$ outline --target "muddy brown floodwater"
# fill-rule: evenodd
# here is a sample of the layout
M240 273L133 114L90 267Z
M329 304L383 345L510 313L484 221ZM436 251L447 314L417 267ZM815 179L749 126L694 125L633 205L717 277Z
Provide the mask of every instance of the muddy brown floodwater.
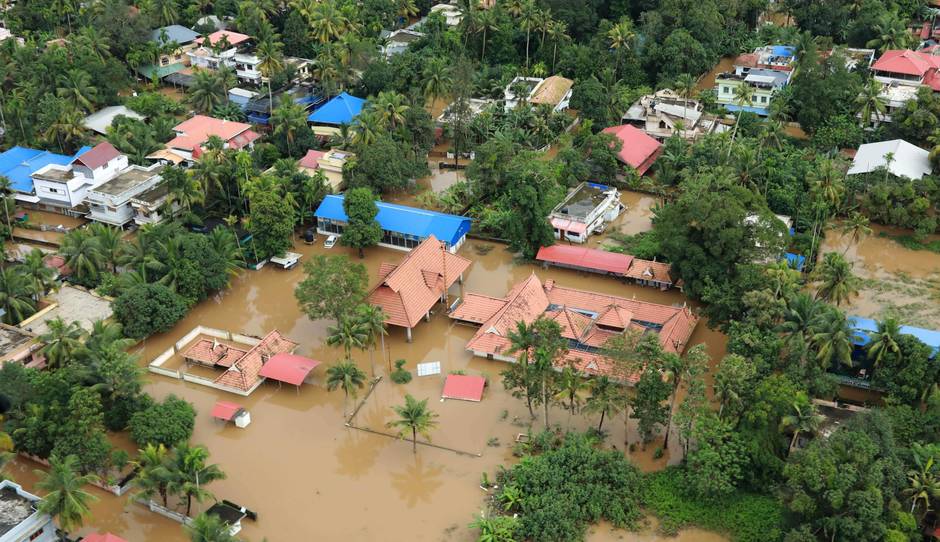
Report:
M414 342L408 343L401 328L391 328L386 342L391 360L402 358L413 372L417 362L441 361L444 374L456 370L488 375L490 384L481 403L440 400L443 375L416 378L404 387L383 378L356 417L354 424L382 432L406 393L428 401L439 417L432 443L481 455L475 457L422 446L413 454L409 443L343 426L343 392L327 392L323 384L325 365L313 371L314 382L299 388L265 384L247 398L149 373L147 391L159 398L172 393L194 403L198 411L192 442L205 445L229 477L208 487L218 497L241 503L259 514L258 522L244 521L245 540L279 542L310 540L381 540L472 541L476 535L466 527L483 505L484 493L478 486L483 471L493 476L498 466L513 463L510 443L532 423L523 403L504 391L499 376L504 364L473 357L463 348L475 328L453 324L438 305L430 322L423 322L414 330ZM324 344L328 321L311 321L299 311L292 292L304 273L299 267L289 271L269 266L257 272L245 272L234 280L231 288L198 305L172 331L149 338L136 348L143 365L198 324L257 335L276 329L302 344L297 353L333 364L342 353ZM669 304L686 302L680 291L665 292L621 283L614 279L516 263L504 247L470 240L459 252L473 261L462 287L452 289L451 302L463 290L503 297L511 286L534 271L543 279L552 278L564 285ZM131 541L177 542L187 540L180 525L153 514L127 499L92 490L100 499L92 508L92 518L78 534L107 529ZM381 262L399 262L404 253L382 248L370 249L363 261L342 246L324 250L321 236L316 246L295 246L307 259L314 254L345 254L365 265L373 282ZM211 419L208 414L216 400L236 401L251 413L252 424L244 430ZM636 534L598 529L592 540L682 541L719 541L717 535L690 530L683 539L661 538L651 532ZM716 362L725 353L725 338L700 322L691 344L705 342ZM550 422L581 431L597 424L596 416L573 415L555 408ZM611 434L607 444L624 450L624 425L622 415L604 425ZM17 459L7 474L33 488L32 464ZM643 469L660 468L673 453L655 462L650 458L655 445L629 455ZM369 352L354 352L354 359L367 373L370 369ZM633 421L625 427L632 442L637 440ZM376 356L377 372L384 375L388 367Z

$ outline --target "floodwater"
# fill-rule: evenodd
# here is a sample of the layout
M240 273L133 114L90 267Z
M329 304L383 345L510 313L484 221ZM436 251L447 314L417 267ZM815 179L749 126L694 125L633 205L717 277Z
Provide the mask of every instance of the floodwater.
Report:
M626 207L622 214L609 224L604 233L590 235L587 245L593 248L601 248L605 245L616 243L609 240L609 233L616 232L632 235L652 230L653 207L660 202L660 198L651 194L627 190L622 190L621 195L621 201Z
M734 70L733 69L733 65L734 57L722 57L716 65L712 69L701 76L696 86L696 91L708 90L713 89L715 85L715 79L718 74Z
M22 209L27 215L29 224L63 228L69 230L77 228L89 222L87 219L79 217L73 217L51 212L29 209Z
M147 391L159 398L172 393L194 403L198 412L193 442L206 445L229 478L209 485L217 497L237 502L259 513L258 522L244 521L242 534L246 540L278 542L317 539L374 541L394 539L464 541L476 540L467 526L483 504L485 495L478 485L482 472L494 476L498 466L512 463L511 445L518 434L542 428L541 418L533 424L523 402L504 392L499 374L505 364L473 357L463 348L475 329L451 322L438 305L430 321L421 323L414 331L414 342L406 342L403 330L392 327L386 340L388 360L405 359L410 371L420 362L441 361L443 374L456 370L490 377L482 403L439 400L444 375L418 377L403 387L383 378L353 420L353 425L381 433L406 393L425 400L440 417L431 437L434 445L459 450L464 454L421 445L414 455L410 444L387 436L344 426L344 403L342 391L327 392L324 385L325 366L314 370L312 383L299 388L266 383L247 398L149 373ZM257 272L246 272L235 279L230 289L200 304L170 332L149 338L138 346L142 366L198 324L260 336L275 328L301 344L296 353L334 364L342 352L324 344L329 321L311 321L298 310L292 291L304 275L300 267L289 271L269 266ZM514 262L504 247L470 240L459 252L473 261L462 286L451 289L451 301L464 290L502 297L512 285L535 271L543 279L554 278L559 284L669 304L685 303L682 293L627 285L614 279ZM132 541L186 541L180 525L156 515L127 499L92 490L100 498L86 527L76 534L84 535L98 529L110 531ZM303 254L345 254L365 265L373 282L380 262L399 262L405 253L381 248L369 249L364 261L342 246L324 250L321 238L316 246L297 245L294 250ZM207 414L218 399L239 403L251 413L252 424L244 430L214 420ZM617 415L603 426L611 433L607 445L623 450L625 437L636 443L635 423ZM576 431L596 426L598 417L552 408L550 422ZM718 541L709 534L693 531L678 540L616 531L591 540ZM715 362L725 354L725 337L708 329L703 320L692 337L692 345L705 341ZM671 456L678 460L676 438L670 454L654 462L651 457L656 444L629 454L642 470L661 468ZM34 484L33 465L17 460L7 473L30 488ZM354 352L354 359L367 373L371 371L369 352ZM376 372L383 376L389 371L380 354L375 355Z
M727 538L717 533L695 528L682 529L675 537L665 537L657 532L658 524L657 520L651 517L646 520L647 525L637 532L633 532L616 529L605 522L590 529L587 539L588 542L710 542L728 542Z
M863 280L859 296L852 301L846 309L849 314L875 318L881 318L890 313L896 314L905 324L940 330L940 254L926 250L910 250L887 236L910 235L909 231L872 224L873 233L863 238L856 245L851 235L843 235L837 229L828 231L820 251L820 255L830 252L844 253L846 259L853 263L853 272ZM934 235L929 240L938 240L940 236Z
M38 243L57 247L61 244L65 234L57 231L44 231L15 227L14 226L12 234L14 239L24 241Z

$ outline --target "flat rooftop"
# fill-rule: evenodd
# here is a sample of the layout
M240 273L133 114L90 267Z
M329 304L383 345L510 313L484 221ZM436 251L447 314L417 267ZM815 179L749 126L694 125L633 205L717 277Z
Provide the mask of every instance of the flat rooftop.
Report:
M45 334L48 330L47 323L56 318L61 318L66 322L76 321L86 331L90 330L93 322L110 318L112 314L110 301L73 286L64 285L50 299L54 304L21 323L19 326L36 335Z
M587 218L589 214L607 199L606 191L610 190L610 187L603 185L588 183L582 183L560 204L554 209L553 214L582 220Z
M0 324L0 358L15 351L33 339L33 335L13 326L9 326L4 324Z
M33 504L32 500L18 493L14 487L2 487L0 490L0 537L15 528L34 513Z
M40 179L63 183L73 179L74 175L74 171L69 167L68 169L53 168L49 168L45 171L34 173L33 176Z
M132 198L134 201L138 201L152 205L158 202L169 194L168 187L166 182L161 182L152 188Z
M131 167L121 173L116 177L95 188L93 191L114 196L120 195L137 186L144 183L162 171L162 167L158 167L151 170L138 167Z

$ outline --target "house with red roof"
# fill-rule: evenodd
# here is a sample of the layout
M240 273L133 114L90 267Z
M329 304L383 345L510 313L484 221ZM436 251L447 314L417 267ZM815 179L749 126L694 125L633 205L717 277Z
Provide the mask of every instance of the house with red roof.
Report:
M632 255L570 245L559 244L540 248L536 256L536 260L542 262L544 266L550 265L627 279L641 285L654 287L664 290L674 287L682 287L681 279L677 282L672 277L670 264L636 258Z
M940 56L936 50L926 49L920 51L906 50L888 50L870 66L875 80L883 84L879 97L885 106L885 112L873 111L869 121L875 125L885 122L891 123L893 113L905 106L907 102L916 99L918 88L927 87L936 92L940 91Z
M254 132L249 124L210 117L203 115L196 115L174 127L176 136L166 144L167 150L183 159L186 163L193 163L201 154L204 146L209 139L214 136L220 138L224 143L224 148L232 149L253 148L254 142L261 137L259 133Z
M642 333L656 333L664 351L681 354L687 346L698 320L688 307L676 307L559 286L552 280L542 281L534 273L514 286L504 299L472 293L466 295L463 300L449 315L453 320L480 326L466 346L475 356L515 363L518 354L513 352L509 334L516 329L518 322L530 323L541 317L552 319L560 325L562 336L568 340L568 350L562 358L555 361L557 370L570 365L583 374L606 376L635 383L640 375L619 373L613 360L603 353L603 347L610 340L630 330Z
M368 303L381 308L385 314L387 324L405 328L408 340L412 340L412 329L423 319L429 319L431 309L438 303L447 301L447 292L454 283L462 280L463 273L469 268L471 261L450 252L445 244L440 241L432 234L410 252L405 257L398 265L382 263L379 269L379 282L370 292L367 299Z
M343 186L343 169L347 161L351 160L355 155L345 150L333 149L326 151L322 151L311 149L298 162L298 169L302 172L312 176L318 171L322 172L326 178L334 192L339 192Z
M63 165L51 163L31 174L35 195L39 200L35 205L42 209L72 215L81 214L76 208L82 204L88 191L116 177L120 172L128 167L128 158L114 147L111 143L105 141L75 158L71 163Z
M631 167L640 175L645 174L650 168L662 152L662 144L642 130L627 124L605 128L603 132L614 136L621 142L621 146L617 153L617 157L619 161Z

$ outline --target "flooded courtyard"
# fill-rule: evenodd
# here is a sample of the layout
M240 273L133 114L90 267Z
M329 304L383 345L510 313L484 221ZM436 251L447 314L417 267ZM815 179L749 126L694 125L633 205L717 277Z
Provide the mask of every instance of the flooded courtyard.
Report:
M820 251L820 255L830 252L844 253L846 259L853 264L853 272L862 279L860 294L845 308L848 314L880 319L889 314L897 315L903 324L940 330L940 254L926 250L913 250L906 248L891 238L912 232L872 224L872 234L862 238L857 245L850 235L842 235L837 229L828 231ZM932 236L930 240L940 239L940 236Z
M483 472L493 477L498 466L513 463L512 444L518 434L542 428L541 420L532 423L524 403L504 391L499 374L505 364L474 357L463 348L476 329L453 323L438 304L430 321L420 323L410 344L401 328L389 328L385 360L406 359L406 368L414 372L417 362L441 361L442 375L414 378L410 384L398 385L383 377L352 422L368 431L344 427L344 401L342 391L326 392L324 370L342 356L342 351L324 344L330 320L311 321L301 313L293 296L294 286L304 277L301 267L288 271L269 266L257 272L245 272L233 280L231 288L200 304L169 332L146 339L136 349L142 366L198 325L261 336L275 329L301 344L296 353L325 362L302 388L265 383L248 398L149 373L147 390L158 399L173 393L193 403L199 413L192 442L205 445L229 477L210 486L217 498L235 501L258 513L258 522L243 521L243 539L258 542L265 537L271 542L308 540L314 532L322 540L389 540L389 533L407 533L410 540L475 541L475 533L466 527L483 505L485 495L478 485ZM516 262L503 246L469 240L459 253L473 261L462 286L452 288L450 301L467 291L502 297L512 285L534 272L563 285L673 305L687 302L680 291L665 292L621 283L615 279ZM186 541L181 525L156 515L131 500L92 490L101 499L92 507L92 517L79 535L105 529L133 541ZM380 434L394 414L390 406L403 404L405 393L428 400L430 408L439 415L431 443L464 453L423 446L413 455L410 443ZM487 376L490 381L481 403L440 400L443 379L451 370ZM373 284L381 262L398 263L405 253L383 248L370 249L363 261L342 246L324 250L321 238L316 246L295 246L307 259L315 254L345 254L366 267ZM591 541L621 540L651 542L665 540L718 542L722 536L688 530L679 538L661 538L652 530L632 533L596 527ZM252 424L244 430L213 419L208 414L217 400L237 402L251 413ZM624 449L625 434L636 443L635 423L619 415L605 423L609 445ZM715 362L725 353L725 339L701 321L690 344L706 343ZM556 407L549 420L565 429L584 430L597 424L596 416L572 415ZM629 455L644 470L663 467L671 454L653 461L654 443ZM7 473L31 489L35 481L34 464L17 459ZM370 372L370 352L354 352L353 358L366 373ZM375 355L376 374L387 375L388 366L380 352ZM350 406L364 397L366 388Z

